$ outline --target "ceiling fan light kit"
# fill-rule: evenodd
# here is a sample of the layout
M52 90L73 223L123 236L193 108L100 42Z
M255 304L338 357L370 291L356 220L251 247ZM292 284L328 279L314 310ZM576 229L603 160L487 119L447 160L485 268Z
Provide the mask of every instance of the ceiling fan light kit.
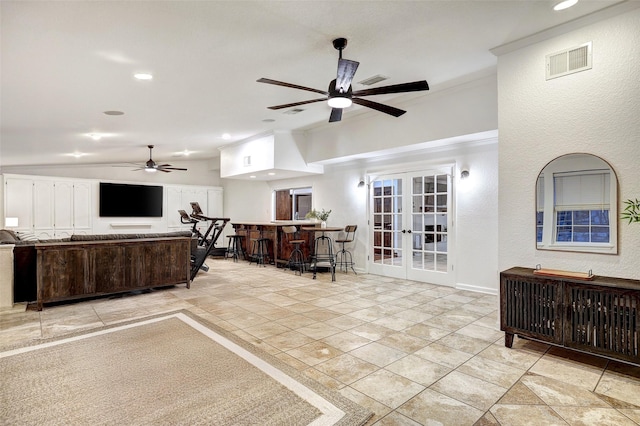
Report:
M186 168L181 168L173 167L169 164L164 164L158 165L152 158L152 150L154 147L154 145L148 145L150 153L150 157L148 161L142 166L140 168L134 169L134 171L143 170L146 172L153 173L160 171L167 173L174 171L186 171Z
M324 91L307 87L265 78L258 79L257 82L282 86L317 93L326 97L268 107L273 110L283 109L316 102L326 101L332 109L329 122L341 121L342 110L349 107L354 103L363 106L397 117L402 115L407 111L361 98L363 96L367 96L429 90L426 80L367 89L357 91L353 91L351 84L360 62L342 59L342 51L347 45L347 38L338 38L333 41L333 47L339 51L337 74L336 79L330 82L328 91Z

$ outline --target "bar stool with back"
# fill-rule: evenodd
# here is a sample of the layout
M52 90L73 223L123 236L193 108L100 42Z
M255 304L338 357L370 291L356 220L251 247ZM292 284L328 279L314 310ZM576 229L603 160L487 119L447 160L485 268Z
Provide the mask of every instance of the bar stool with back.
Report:
M341 249L336 255L336 264L340 270L344 269L347 274L349 266L353 270L354 274L358 275L357 274L354 268L354 264L352 257L352 253L345 249L345 244L353 242L355 239L355 233L358 225L347 225L344 230L346 235L335 240L336 243L341 244Z
M305 264L304 261L304 256L301 247L301 245L305 243L305 240L296 238L297 236L297 228L294 226L283 226L282 229L283 232L286 236L286 240L288 244L293 245L293 249L289 257L286 267L298 271L300 276L304 271Z
M250 256L250 265L254 260L258 266L262 265L266 267L265 258L268 262L269 258L269 252L268 247L271 242L271 239L263 237L263 230L261 225L255 225L259 233L259 237L253 240L252 250Z

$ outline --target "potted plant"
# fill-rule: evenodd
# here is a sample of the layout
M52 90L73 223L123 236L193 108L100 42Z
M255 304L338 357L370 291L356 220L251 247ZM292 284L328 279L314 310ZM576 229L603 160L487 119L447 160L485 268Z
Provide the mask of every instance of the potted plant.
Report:
M325 211L327 210L323 209L320 211L313 209L305 215L305 218L310 219L314 219L319 220L322 228L326 228L326 222L331 212L331 210Z
M621 219L628 220L629 225L634 222L640 222L640 200L638 199L632 200L630 199L623 202L627 205L626 206L621 214Z

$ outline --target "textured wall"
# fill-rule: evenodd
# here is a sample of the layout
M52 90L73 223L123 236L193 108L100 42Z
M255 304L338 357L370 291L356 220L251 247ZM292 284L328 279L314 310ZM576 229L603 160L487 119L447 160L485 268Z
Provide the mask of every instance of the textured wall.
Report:
M584 152L600 156L612 165L618 177L619 200L640 197L640 59L637 54L640 43L640 9L632 11L531 46L500 56L498 61L499 163L499 265L501 270L514 266L534 267L537 263L550 268L580 271L593 270L594 274L633 278L640 277L638 250L640 246L640 224L619 223L618 255L586 254L535 250L535 184L538 173L553 158L567 153ZM545 55L588 42L593 41L593 69L545 81Z

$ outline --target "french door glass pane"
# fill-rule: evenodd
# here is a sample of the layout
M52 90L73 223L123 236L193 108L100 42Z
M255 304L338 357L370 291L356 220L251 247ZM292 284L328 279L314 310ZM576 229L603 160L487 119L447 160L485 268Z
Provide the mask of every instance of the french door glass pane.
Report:
M402 235L400 232L402 228L402 179L385 179L385 180L373 182L373 203L374 235L374 263L389 265L395 264L402 259Z
M412 178L412 209L411 220L412 242L412 267L416 269L447 272L447 227L448 193L448 176L444 174Z

